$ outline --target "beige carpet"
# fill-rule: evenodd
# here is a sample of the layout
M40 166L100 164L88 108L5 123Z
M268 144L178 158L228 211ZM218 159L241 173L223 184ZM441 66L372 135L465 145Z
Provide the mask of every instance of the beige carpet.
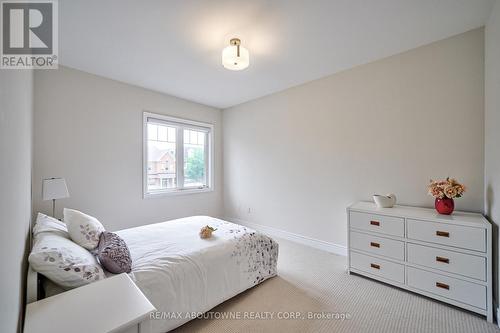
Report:
M491 332L500 333L496 325L490 324L482 317L433 300L355 275L347 275L346 270L346 258L314 249L284 240L278 240L280 247L278 269L279 275L248 291L214 308L211 316L239 315L241 319L196 319L179 328L174 332L339 332L445 332L454 333ZM332 316L331 319L312 320L308 318L310 312L319 315L323 314ZM291 312L298 312L299 319L285 319ZM349 314L349 319L338 319L343 315ZM254 319L244 319L252 315Z

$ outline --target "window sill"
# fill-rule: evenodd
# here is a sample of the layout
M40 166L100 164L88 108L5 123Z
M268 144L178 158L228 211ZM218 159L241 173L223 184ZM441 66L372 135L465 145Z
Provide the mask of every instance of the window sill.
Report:
M153 193L144 193L143 197L144 199L157 198L173 196L182 195L194 194L212 192L215 190L213 188L209 187L210 188L197 189L199 188L191 189L173 190L169 191L165 191Z

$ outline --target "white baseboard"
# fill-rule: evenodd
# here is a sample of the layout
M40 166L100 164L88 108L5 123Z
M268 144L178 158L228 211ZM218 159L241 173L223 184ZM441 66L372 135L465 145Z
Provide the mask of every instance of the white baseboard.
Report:
M226 217L225 220L233 222L260 231L271 236L281 238L295 242L318 249L343 256L347 256L347 247L329 242L324 241L300 235L279 229L272 227L266 226L245 221L238 218L234 218Z

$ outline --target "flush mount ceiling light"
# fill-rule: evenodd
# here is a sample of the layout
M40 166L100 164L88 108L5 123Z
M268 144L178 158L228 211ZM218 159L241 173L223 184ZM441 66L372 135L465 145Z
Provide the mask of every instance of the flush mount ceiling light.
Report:
M249 54L248 50L241 46L241 42L239 38L234 38L230 40L230 46L224 48L222 52L222 63L225 68L231 70L243 70L249 66Z

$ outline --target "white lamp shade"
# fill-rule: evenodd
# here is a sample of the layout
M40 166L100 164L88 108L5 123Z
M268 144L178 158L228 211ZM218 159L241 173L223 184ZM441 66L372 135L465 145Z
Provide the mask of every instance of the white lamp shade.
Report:
M42 185L42 196L43 200L49 200L65 198L69 197L69 194L66 183L64 178L51 178L49 179L44 179Z
M240 53L238 57L237 48L239 48L235 45L231 45L223 49L222 56L222 63L225 68L231 70L243 70L249 66L249 54L248 50L241 46L240 47Z

